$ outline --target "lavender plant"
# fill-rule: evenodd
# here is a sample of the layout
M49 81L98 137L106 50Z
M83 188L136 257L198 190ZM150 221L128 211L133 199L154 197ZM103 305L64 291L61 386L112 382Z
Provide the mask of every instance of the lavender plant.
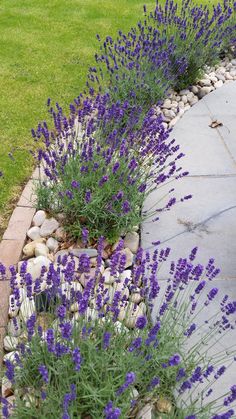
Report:
M183 89L196 82L202 74L206 65L210 66L214 65L219 61L220 53L235 41L235 35L236 23L233 17L236 9L236 4L230 0L226 0L210 7L206 5L197 6L192 0L185 0L179 4L167 0L164 7L157 1L156 10L147 17L148 25L152 25L159 28L160 32L164 31L166 37L169 42L174 38L174 43L176 47L171 57L171 71L176 77L174 87L177 89Z
M6 399L2 399L3 418L8 418L11 410L11 418L54 417L72 418L103 417L108 419L134 417L147 402L158 406L165 401L167 417L183 419L224 419L235 416L234 408L236 397L235 385L227 391L222 388L222 397L214 401L214 389L219 386L223 375L235 360L235 350L210 355L208 346L212 336L223 339L235 324L236 303L225 296L220 303L218 312L211 316L211 306L219 290L212 283L219 272L215 267L213 258L205 267L194 262L198 250L194 248L189 257L170 264L170 276L165 290L158 279L158 272L162 263L169 257L170 249L154 250L153 256L139 248L131 277L125 269L125 259L121 241L111 260L111 272L114 278L113 286L108 286L101 272L103 241L100 237L96 269L92 273L90 269L90 259L84 254L77 261L72 256L57 260L57 266L51 265L47 273L45 268L35 284L27 271L27 261L21 267L20 280L12 266L11 291L20 305L19 285L27 290L27 296L31 301L39 293L42 284L46 279L50 313L46 327L39 323L39 313L30 315L25 323L27 337L22 340L12 360L6 362L6 376L12 383L16 397L14 407ZM131 295L138 288L149 309L141 313L140 305L130 302L128 290ZM199 314L203 309L205 313L205 321L199 321ZM5 275L5 269L1 265L1 275Z
M105 88L103 80L109 80L108 90L114 100L128 100L140 105L145 111L150 106L163 99L170 88L183 89L194 83L201 75L206 65L211 66L217 63L222 50L227 50L231 44L235 42L235 32L236 26L235 15L236 3L230 0L226 0L221 4L209 6L197 5L191 0L185 0L180 3L167 0L163 5L157 0L155 10L148 15L144 5L145 19L141 21L126 34L120 31L115 41L108 35L100 47L100 54L94 55L99 67L90 67L87 86L100 86L100 90Z
M175 141L169 139L169 131L163 128L161 116L156 116L153 108L149 111L143 121L140 129L134 126L134 118L137 123L138 110L134 108L134 112L130 114L125 126L114 127L113 120L119 125L119 120L123 119L127 107L127 103L111 105L109 95L100 96L84 100L78 109L69 120L62 115L61 110L57 114L52 110L55 122L56 134L48 131L46 125L38 127L37 131L32 134L37 137L44 135L45 149L40 149L37 156L39 164L44 164L44 171L48 180L40 184L37 189L38 199L38 206L51 211L64 213L66 222L65 227L73 237L80 237L84 227L89 230L90 238L95 239L102 235L114 242L122 232L126 232L139 223L143 217L151 216L157 218L159 212L170 209L177 201L172 197L159 207L158 205L145 215L141 213L142 204L146 196L155 188L170 180L178 179L188 174L177 167L178 160L184 157ZM167 195L172 194L172 188ZM187 195L184 199L191 198Z

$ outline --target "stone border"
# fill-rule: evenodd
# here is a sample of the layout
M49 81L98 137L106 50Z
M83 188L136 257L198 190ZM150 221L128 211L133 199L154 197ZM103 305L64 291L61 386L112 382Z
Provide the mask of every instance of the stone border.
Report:
M7 227L0 244L0 262L7 267L7 278L3 281L0 280L0 367L2 363L3 347L3 341L5 334L5 330L8 319L8 301L10 293L10 285L9 266L16 266L21 257L23 248L25 243L27 230L30 228L34 214L35 214L33 189L34 182L39 179L39 170L37 167L22 192L18 202L12 214Z

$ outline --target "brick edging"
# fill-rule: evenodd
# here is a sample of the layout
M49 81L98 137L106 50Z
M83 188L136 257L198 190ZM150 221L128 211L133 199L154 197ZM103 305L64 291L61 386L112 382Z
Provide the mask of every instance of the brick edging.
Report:
M0 365L2 364L3 344L3 340L6 332L6 328L8 320L8 303L10 292L10 283L9 266L13 265L16 266L21 257L23 248L26 240L26 234L31 225L33 217L36 211L34 204L35 197L33 192L34 182L39 179L39 170L35 169L30 179L23 190L18 202L12 214L5 232L4 232L2 240L0 244L0 261L7 269L7 275L6 280L0 282Z

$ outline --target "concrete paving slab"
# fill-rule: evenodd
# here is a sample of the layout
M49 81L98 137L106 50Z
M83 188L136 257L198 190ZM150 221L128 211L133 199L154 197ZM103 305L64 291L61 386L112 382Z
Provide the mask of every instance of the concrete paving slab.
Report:
M236 278L236 184L236 176L230 177L221 177L190 177L182 179L175 184L176 188L175 195L178 199L186 194L193 193L193 199L178 204L169 211L160 214L160 220L154 223L149 220L143 223L142 228L142 246L146 249L154 249L153 242L161 241L161 247L170 247L172 252L172 260L187 256L193 247L199 246L199 255L204 264L211 257L215 257L216 263L221 269L221 278ZM168 185L160 190L152 193L145 202L144 210L148 210L160 198L156 195L162 190L162 196L170 189ZM164 265L161 270L161 277L164 278L168 277L168 268Z

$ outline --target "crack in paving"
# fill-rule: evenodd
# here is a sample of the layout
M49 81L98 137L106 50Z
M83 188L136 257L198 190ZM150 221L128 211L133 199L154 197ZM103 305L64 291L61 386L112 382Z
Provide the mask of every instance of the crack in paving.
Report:
M189 232L194 232L198 229L202 232L207 232L205 233L210 234L210 232L206 224L211 220L216 218L224 213L234 209L236 209L236 205L229 207L216 213L202 221L198 223L194 223L190 221L183 221L179 219L178 218L178 222L186 227L187 228L183 231L170 237L167 239L160 242L160 244L166 243L167 242L179 236ZM147 248L147 249L151 249L156 245L152 245Z

